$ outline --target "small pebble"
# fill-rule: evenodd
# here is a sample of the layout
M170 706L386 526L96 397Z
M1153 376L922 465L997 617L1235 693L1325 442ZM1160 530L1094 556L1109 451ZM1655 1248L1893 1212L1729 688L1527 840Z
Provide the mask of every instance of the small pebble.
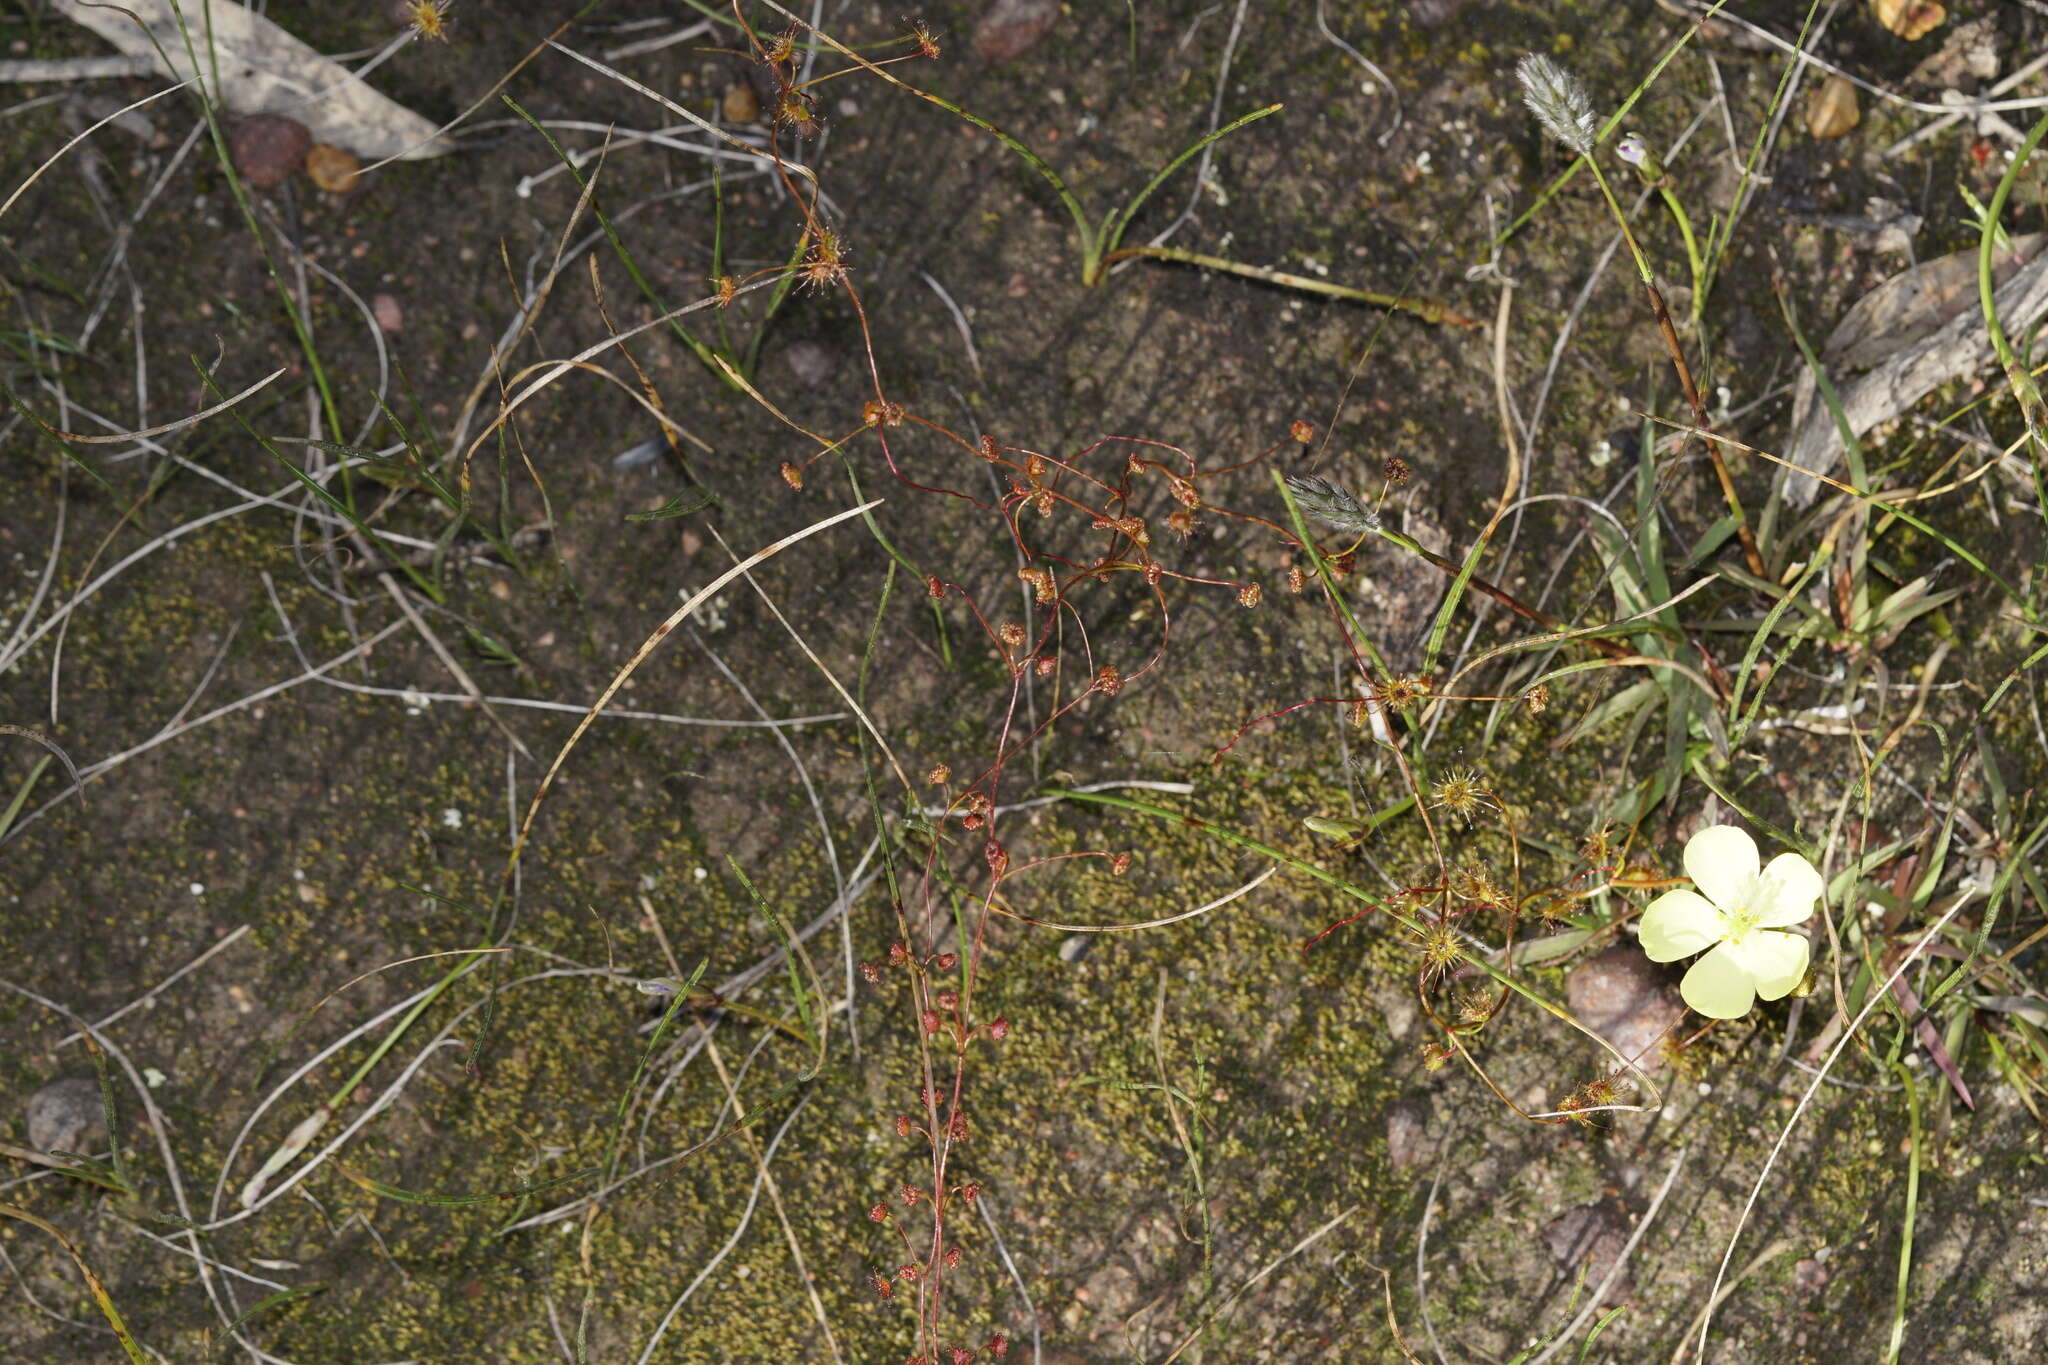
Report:
M297 121L277 115L257 114L243 119L235 127L231 137L231 151L236 168L251 185L260 188L274 187L299 171L313 142L307 129Z
M26 1107L28 1145L37 1151L83 1154L105 1137L101 1097L96 1081L88 1077L65 1077L48 1083L29 1097Z
M807 388L818 388L830 379L837 366L837 357L830 347L814 340L800 340L791 344L785 353L785 360L793 375Z
M1002 65L1020 56L1045 38L1059 18L1060 6L1057 0L995 0L987 8L972 35L971 44L977 56L989 65Z
M1438 1154L1439 1143L1431 1138L1429 1131L1430 1111L1425 1101L1405 1098L1389 1106L1386 1113L1386 1136L1390 1162L1398 1170L1412 1169L1433 1161Z
M386 333L396 334L402 329L403 315L400 304L392 294L379 292L371 300L372 312L379 328Z
M1586 1291L1590 1294L1610 1272L1626 1243L1630 1231L1627 1218L1614 1203L1604 1200L1567 1210L1542 1228L1543 1241L1557 1261L1576 1277L1581 1265L1584 1269ZM1633 1294L1632 1273L1625 1267L1617 1276L1602 1300L1609 1305L1619 1304Z
M750 83L734 84L726 90L721 101L721 112L725 122L742 124L755 122L760 117L761 101Z
M1581 1022L1649 1071L1664 1064L1662 1040L1684 1015L1684 1005L1665 968L1650 962L1635 944L1617 944L1574 965L1566 980L1569 1009Z

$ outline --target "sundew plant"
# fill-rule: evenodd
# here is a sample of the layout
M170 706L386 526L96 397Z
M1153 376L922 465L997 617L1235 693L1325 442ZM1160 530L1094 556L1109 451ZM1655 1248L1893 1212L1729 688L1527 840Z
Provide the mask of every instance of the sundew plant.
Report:
M1612 6L947 3L909 14L839 0L327 7L55 0L7 14L0 477L0 1338L20 1361L1070 1362L2031 1359L2048 1327L2039 1271L2048 919L2048 446L2038 341L2048 302L2042 6L1639 1Z

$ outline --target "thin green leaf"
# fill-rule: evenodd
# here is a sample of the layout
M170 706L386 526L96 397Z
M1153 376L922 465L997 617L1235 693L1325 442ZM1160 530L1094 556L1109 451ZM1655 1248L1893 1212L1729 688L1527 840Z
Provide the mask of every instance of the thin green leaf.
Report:
M658 508L626 514L624 519L629 522L641 523L670 519L691 514L716 505L718 501L714 495L704 489L691 489L679 493Z

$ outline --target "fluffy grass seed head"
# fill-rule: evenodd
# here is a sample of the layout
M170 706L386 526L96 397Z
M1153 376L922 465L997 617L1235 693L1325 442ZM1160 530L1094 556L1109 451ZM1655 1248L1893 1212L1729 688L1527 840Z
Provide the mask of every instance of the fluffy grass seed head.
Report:
M1369 509L1348 491L1320 477L1289 475L1286 481L1300 509L1309 516L1347 534L1361 536L1378 530L1381 523L1378 513Z
M1565 68L1542 54L1527 54L1518 63L1516 75L1523 91L1524 101L1548 134L1567 148L1581 155L1590 155L1598 129L1590 98L1582 84Z

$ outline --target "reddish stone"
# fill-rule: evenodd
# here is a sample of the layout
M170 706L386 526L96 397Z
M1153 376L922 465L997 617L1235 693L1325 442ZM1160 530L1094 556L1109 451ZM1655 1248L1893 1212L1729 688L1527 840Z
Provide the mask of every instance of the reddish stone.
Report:
M993 0L976 26L971 41L975 54L990 65L1001 65L1015 59L1042 40L1050 31L1059 17L1059 0Z
M235 167L248 183L258 188L269 188L283 182L300 169L312 144L311 135L303 125L294 120L277 115L259 114L242 119L235 127L230 142Z

